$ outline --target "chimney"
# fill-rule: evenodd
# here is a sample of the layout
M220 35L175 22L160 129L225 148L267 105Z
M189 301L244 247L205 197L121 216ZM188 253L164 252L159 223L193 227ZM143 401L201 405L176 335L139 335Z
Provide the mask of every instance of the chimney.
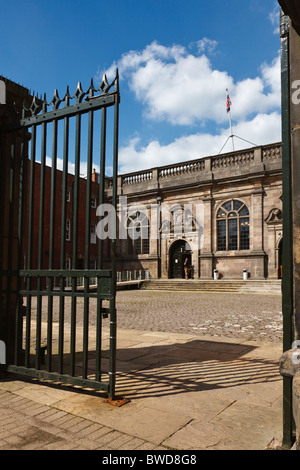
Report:
M92 182L98 183L99 181L99 174L95 172L97 171L94 169L93 168L92 177Z

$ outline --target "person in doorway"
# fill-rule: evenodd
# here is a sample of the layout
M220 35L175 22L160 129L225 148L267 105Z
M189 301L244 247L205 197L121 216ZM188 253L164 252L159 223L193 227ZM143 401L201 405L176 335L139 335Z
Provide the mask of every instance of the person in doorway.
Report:
M186 257L184 263L184 269L185 275L185 279L188 279L189 278L190 266L190 261L188 257Z

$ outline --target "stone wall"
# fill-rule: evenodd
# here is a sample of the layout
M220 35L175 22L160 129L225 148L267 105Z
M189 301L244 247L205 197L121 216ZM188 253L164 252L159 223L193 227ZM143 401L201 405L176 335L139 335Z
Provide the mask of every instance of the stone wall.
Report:
M200 214L200 227L187 235L180 237L191 245L194 278L212 279L214 269L218 269L224 278L242 278L242 269L248 269L250 279L278 279L279 275L280 241L282 237L282 205L281 201L282 183L282 166L281 143L273 144L166 166L118 176L118 195L127 198L128 206L139 203L147 207L150 224L156 223L151 216L151 206L159 204L170 206L191 204L193 215ZM217 226L216 215L219 207L225 202L234 198L245 203L250 210L250 249L242 251L217 252ZM149 269L151 277L159 277L168 278L170 274L170 248L176 237L172 232L168 239L151 240L149 253L128 257L126 240L119 241L120 265L133 266L138 265L142 269ZM106 197L111 197L112 180L108 178L106 182ZM271 216L276 212L276 217Z

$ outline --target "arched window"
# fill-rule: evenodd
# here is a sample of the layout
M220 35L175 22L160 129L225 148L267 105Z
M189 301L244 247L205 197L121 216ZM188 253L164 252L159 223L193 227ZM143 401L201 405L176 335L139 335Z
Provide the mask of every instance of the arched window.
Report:
M217 214L217 251L248 250L250 246L250 226L249 211L246 205L242 202L238 200L234 200L226 202L222 205Z
M127 235L128 247L128 254L133 254L137 255L142 254L149 254L149 221L147 215L142 212L138 211L128 217L127 224L127 229L128 237Z

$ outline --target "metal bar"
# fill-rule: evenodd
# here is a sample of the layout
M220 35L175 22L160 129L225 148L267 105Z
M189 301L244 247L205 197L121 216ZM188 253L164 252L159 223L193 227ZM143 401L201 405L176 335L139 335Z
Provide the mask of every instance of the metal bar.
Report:
M75 375L75 361L76 339L76 300L77 296L75 292L76 286L76 282L73 277L72 280L72 290L71 295L72 293L71 302L71 330L70 335L71 333L70 342L70 375L73 376Z
M33 126L31 132L31 159L30 166L29 203L28 226L28 242L27 265L28 269L32 269L32 256L33 234L33 227L34 217L33 213L34 209L34 199L35 177L35 169L36 147L36 126ZM25 356L25 366L30 368L30 348L31 326L31 296L29 293L31 289L31 278L27 277L27 292L26 313Z
M6 138L4 143L3 133L0 133L0 152L1 150L0 159L0 220L3 221L5 220L6 193L5 189L6 163L6 158L4 158L5 150ZM5 289L4 288L5 277L3 275L3 265L4 257L3 259L4 249L4 223L1 223L0 226L0 277L0 311L1 317L4 313L5 306L3 293ZM2 335L1 334L1 338L4 339Z
M282 193L283 213L283 235L282 276L282 302L283 324L283 352L289 350L292 344L294 335L293 330L293 244L292 211L291 186L292 181L291 174L291 152L290 129L290 72L289 49L289 18L285 16L281 15L281 72L282 94L282 183L283 189ZM292 379L287 377L283 377L283 447L291 448L293 444L294 438L293 434L294 424L292 405Z
M64 120L64 137L63 160L62 194L62 206L61 227L60 268L64 270L66 261L65 257L66 223L66 206L67 192L68 170L69 148L69 119L67 116ZM60 374L64 373L63 372L63 366L64 344L64 317L65 305L64 296L60 296L59 311L59 329L58 350L59 360L58 369ZM65 287L65 280L63 276L60 276L60 292L63 292Z
M54 253L54 246L55 224L55 216L56 196L55 198L56 192L56 175L57 169L56 171L57 163L57 132L58 134L57 125L57 120L53 120L52 144L52 160L51 183L51 193L50 198L51 196L50 207L50 228L49 251L49 270L53 269Z
M46 123L42 123L41 148L41 158L40 181L40 194L39 217L39 224L38 247L38 270L41 270L43 265L43 249L44 227L44 219L45 181L45 172L46 150L47 131L47 127ZM37 276L37 303L36 326L36 368L39 369L41 364L41 327L42 305L42 298L41 294L42 286L42 281L41 276Z
M57 277L61 276L72 277L82 277L85 275L88 277L94 277L99 276L105 278L112 278L112 271L109 269L103 269L99 271L97 270L90 270L87 272L84 270L69 270L55 269L51 270L41 269L34 269L30 270L26 269L22 269L19 271L15 271L11 270L9 271L3 270L3 273L10 275L17 275L18 272L20 272L21 276L25 276L34 277L38 275L42 277Z
M55 291L54 291L50 293L48 291L34 290L30 290L30 295L37 297L37 296L44 297L49 296L49 295L57 297L58 296L69 297L73 298L74 297L80 297L84 298L86 295L90 297L98 298L100 296L104 300L111 300L113 297L102 292L98 293L93 293L89 292L86 294L82 291L83 292L77 292L79 291L74 292L65 290L65 291L60 293ZM20 290L20 294L24 295L28 294L28 290Z
M6 248L7 252L7 267L8 271L11 269L14 249L14 223L15 207L14 200L16 165L16 137L14 131L11 135L10 163L9 164L9 193L8 200L9 204L8 211L8 223L7 246ZM9 343L12 339L12 326L11 311L13 303L13 299L12 294L14 294L16 300L17 294L12 293L12 282L13 278L17 279L17 276L7 276L6 283L6 328L7 348L12 352L12 345Z
M77 114L76 119L76 126L75 149L75 172L74 183L73 206L73 236L72 243L73 241L72 262L72 266L74 270L77 265L77 254L78 232L78 213L79 191L80 167L80 156L81 134L81 116Z
M103 108L101 112L101 139L100 160L100 164L99 187L99 206L101 206L104 202L105 175L106 157L106 139L107 113L106 108ZM103 269L103 241L100 236L98 239L98 269Z
M94 109L94 111L103 107L113 106L115 104L116 96L115 92L109 94L97 97L95 97L91 100L80 103L75 104L66 108L59 109L42 114L21 119L21 126L26 127L30 127L34 124L40 124L53 121L55 119L62 119L66 117L71 117L86 113Z
M25 205L27 201L25 189L26 168L25 161L26 156L25 151L26 140L25 137L25 129L22 129L21 136L20 161L19 188L19 195L18 218L18 268L20 268L22 263L22 252L24 235L23 224L23 214L26 209L26 205ZM21 308L22 308L20 295L17 294L16 304L16 317L15 340L15 364L19 365L20 358L20 354L22 347L22 331L23 327L22 316ZM17 292L19 292L21 288L21 277L19 274L17 277Z
M104 191L105 177L106 155L106 133L107 113L106 108L103 108L101 112L101 131L100 154L99 197L99 207L104 203ZM99 275L97 278L97 291L98 295L97 304L97 313L96 336L96 379L101 381L101 362L102 340L102 299L100 298L101 286L101 279ZM97 265L99 270L103 270L103 241L100 236L98 239L98 261Z
M88 143L87 164L87 168L86 191L86 215L85 238L85 268L86 270L90 269L90 264L89 266L90 258L90 224L91 216L90 218L91 195L91 182L92 168L93 146L93 125L94 119L93 112L89 112L88 135Z
M90 379L83 379L79 377L75 377L65 374L60 374L43 370L38 370L29 368L13 366L8 366L6 369L7 371L23 375L34 378L50 380L67 384L83 386L89 388L101 391L108 391L109 387L107 383L101 382L103 383Z
M96 355L95 376L96 380L100 381L101 379L101 363L102 341L102 302L101 293L100 289L101 289L100 279L97 279L97 309L96 332Z
M49 270L53 269L54 257L54 245L55 223L56 192L56 178L57 156L57 135L58 131L57 126L57 120L53 120L52 137L52 162L50 198L50 216L49 251ZM52 364L52 330L53 308L53 298L50 294L53 288L53 279L50 277L48 277L48 290L49 294L48 299L48 311L47 334L47 370L51 372Z
M88 131L88 144L87 167L86 194L86 216L85 239L85 271L89 270L90 266L90 237L91 235L90 224L91 188L92 167L93 147L93 133L94 117L93 112L89 112ZM88 346L89 324L89 296L85 294L84 301L84 313L83 346L83 378L87 378L88 360ZM84 280L84 292L87 294L89 289L89 279L85 275Z
M114 399L115 394L116 376L116 328L117 318L115 296L116 298L116 260L115 245L116 239L111 239L111 257L113 281L112 285L113 291L113 298L110 302L110 357L109 376L110 388L109 393L111 399ZM118 70L115 82L115 90L117 94L117 98L115 102L114 111L114 133L113 156L113 185L112 202L113 206L117 211L117 185L118 163L118 135L119 113L119 93ZM117 225L117 220L114 221Z
M80 165L80 154L81 132L81 115L77 113L76 118L75 150L75 174L74 181L73 204L73 234L72 241L73 245L72 250L72 266L74 269L77 265L77 254L78 232L78 211L79 189ZM71 352L70 350L71 360L70 364L71 366L71 376L75 375L75 360L76 338L76 307L77 309L75 292L77 287L75 278L73 276L72 281L72 291L71 314L71 340L70 344Z
M83 365L82 376L84 379L87 378L88 362L88 350L89 328L89 301L88 288L89 282L87 277L84 277L84 306L83 329Z

